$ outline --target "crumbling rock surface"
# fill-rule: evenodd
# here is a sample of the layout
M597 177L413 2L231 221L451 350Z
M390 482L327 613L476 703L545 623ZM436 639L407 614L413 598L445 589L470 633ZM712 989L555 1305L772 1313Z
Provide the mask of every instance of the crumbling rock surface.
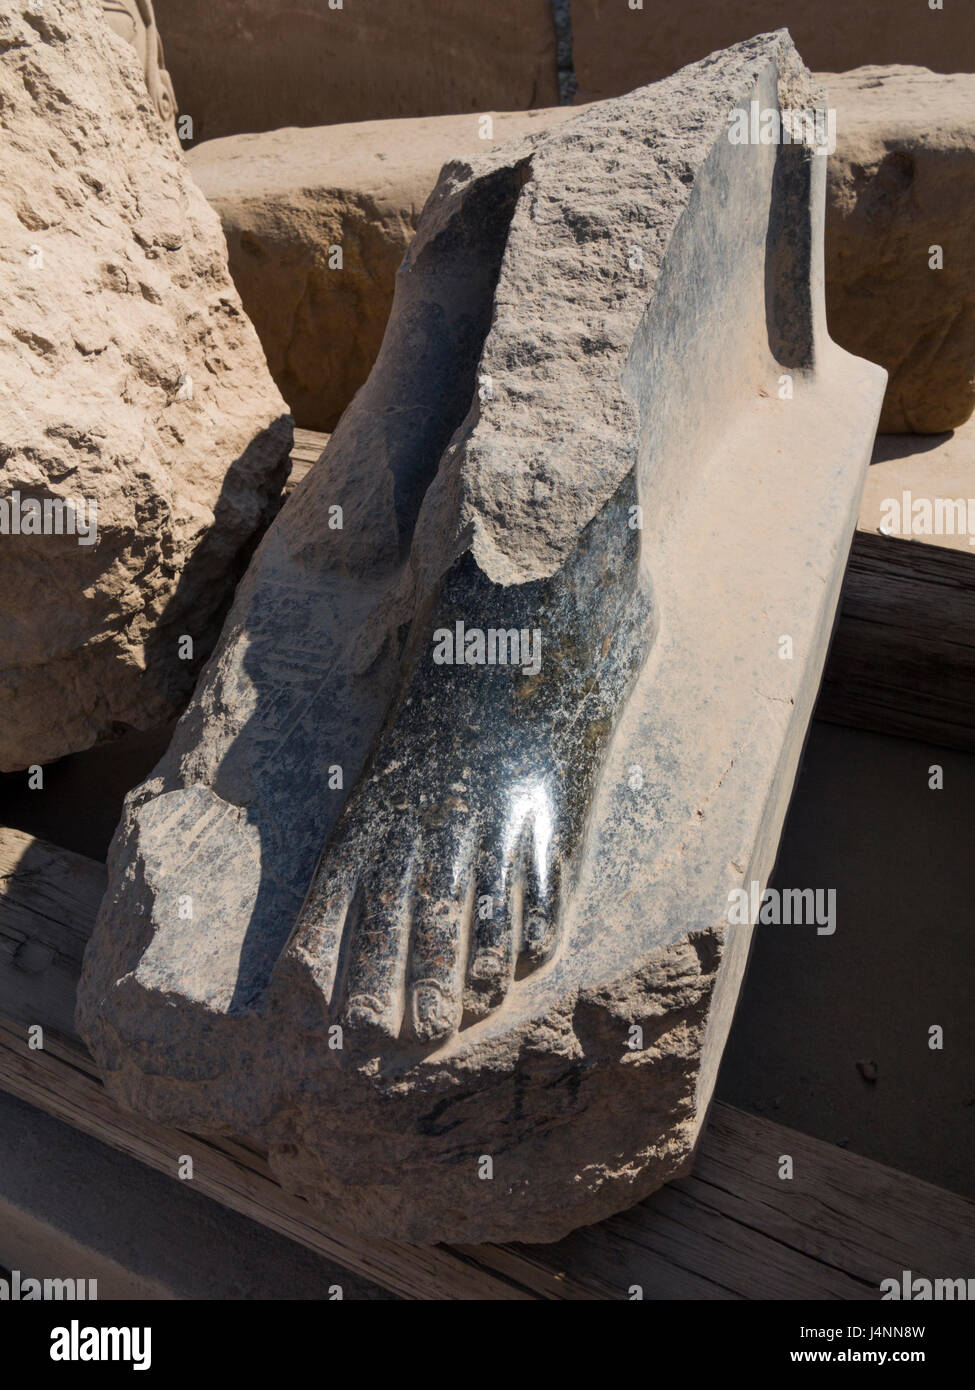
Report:
M76 752L126 729L159 727L177 715L213 642L253 540L272 516L287 470L291 423L230 278L219 220L187 172L174 135L156 114L136 52L110 30L97 0L47 0L36 14L25 4L0 13L0 164L0 517L6 529L0 536L0 769L10 771ZM69 532L62 505L76 499L95 526L85 539ZM49 534L34 533L33 509L47 502Z
M177 108L172 82L165 66L162 43L156 24L151 0L102 0L102 8L111 29L135 48L142 66L147 88L160 117L165 122L173 122Z
M687 1169L705 1116L747 956L751 925L734 925L728 902L769 874L820 676L883 390L884 372L832 345L826 333L821 272L825 158L803 145L732 144L728 117L746 106L805 108L819 98L786 33L762 35L553 129L445 167L405 260L379 359L321 456L268 531L243 580L217 650L162 762L130 796L110 856L110 886L85 960L77 1017L113 1096L179 1127L240 1134L267 1148L274 1172L341 1226L406 1240L552 1239L628 1205Z

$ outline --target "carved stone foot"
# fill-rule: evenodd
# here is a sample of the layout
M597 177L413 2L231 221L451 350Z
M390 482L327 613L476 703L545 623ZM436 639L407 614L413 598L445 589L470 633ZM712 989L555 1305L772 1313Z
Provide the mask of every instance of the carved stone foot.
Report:
M380 357L317 464L289 500L255 554L220 643L164 761L128 801L80 994L80 1025L114 1095L172 1124L238 1133L263 1146L280 1181L362 1235L416 1241L551 1240L635 1202L688 1167L706 1112L748 954L751 925L733 924L728 904L771 869L828 643L883 391L884 372L837 349L826 332L821 269L825 159L809 145L735 142L751 111L803 110L822 101L784 31L755 38L529 139L444 167L402 268Z
M410 645L401 690L376 748L323 853L288 955L317 957L316 977L332 1012L359 1045L380 1047L398 1038L432 1044L504 1003L510 984L549 960L560 946L564 898L570 893L596 782L611 733L652 640L652 611L648 581L639 568L639 531L631 527L632 484L591 522L569 564L552 579L507 589L489 582L469 554L455 565L438 600L436 619L423 622Z

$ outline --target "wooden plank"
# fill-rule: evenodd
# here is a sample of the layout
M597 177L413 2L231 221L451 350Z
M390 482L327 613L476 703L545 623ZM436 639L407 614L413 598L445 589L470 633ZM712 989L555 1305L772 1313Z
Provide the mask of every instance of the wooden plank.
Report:
M56 848L21 832L5 829L0 834L0 1017L43 1020L49 1028L73 1037L75 991L82 956L106 883L105 865Z
M471 1246L422 1248L361 1240L329 1227L306 1203L285 1193L273 1178L262 1154L240 1143L172 1130L125 1111L108 1097L65 1009L64 980L76 978L105 877L105 867L12 830L0 833L0 1087L174 1179L179 1156L192 1155L195 1185L206 1195L401 1295L416 1299L627 1299L634 1287L652 1299L861 1299L878 1297L880 1280L908 1269L927 1277L967 1276L975 1256L975 1204L900 1173L724 1105L715 1106L691 1177L672 1184L630 1210L550 1246ZM34 1022L45 1026L44 1050L30 1049L27 1028ZM793 1159L794 1179L779 1181L779 1159L785 1153ZM25 959L41 962L50 954L50 964L31 973L22 967ZM48 1000L44 980L53 982Z
M294 440L291 456L292 470L285 488L285 494L288 495L306 475L312 466L317 461L329 440L331 435L296 427L294 431Z
M830 721L975 751L975 555L961 550L857 530L841 599L840 615L815 714Z
M442 1288L451 1287L455 1298L496 1300L537 1296L514 1283L458 1259L439 1249L407 1250L387 1242L365 1243L322 1227L305 1203L284 1193L270 1175L260 1155L248 1152L245 1148L193 1136L147 1121L115 1105L105 1093L83 1048L65 1039L46 1035L44 1051L27 1051L21 1027L0 1021L0 1085L24 1101L176 1179L178 1163L187 1154L193 1160L193 1185L206 1195L398 1293L414 1298L439 1298Z

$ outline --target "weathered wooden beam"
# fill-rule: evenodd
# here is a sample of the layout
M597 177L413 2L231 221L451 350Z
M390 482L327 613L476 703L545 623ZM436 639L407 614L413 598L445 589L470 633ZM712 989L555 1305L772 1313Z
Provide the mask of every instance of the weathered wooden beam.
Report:
M816 714L831 721L970 750L975 749L975 551L975 521L975 454L975 419L951 434L936 436L878 435L867 479L841 601L841 612Z
M833 722L975 751L975 553L859 530L855 536L841 599L841 611L815 714Z
M366 1242L330 1228L304 1203L281 1190L260 1154L234 1141L184 1134L125 1111L108 1098L71 1020L71 994L105 879L103 865L5 828L0 831L0 1086L29 1103L175 1179L180 1156L192 1155L198 1191L399 1294L419 1300L630 1299L635 1288L654 1299L877 1299L881 1280L907 1269L931 1278L966 1272L975 1258L975 1204L868 1160L721 1104L715 1106L691 1177L668 1186L631 1210L549 1246L410 1247L387 1242ZM780 1156L791 1155L795 1177L789 1182L778 1178ZM44 1028L43 1049L30 1048L28 1029L38 1023Z

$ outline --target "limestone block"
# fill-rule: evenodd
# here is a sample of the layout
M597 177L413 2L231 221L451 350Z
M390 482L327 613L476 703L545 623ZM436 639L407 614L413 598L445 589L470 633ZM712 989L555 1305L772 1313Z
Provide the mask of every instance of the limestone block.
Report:
M829 329L839 344L884 366L890 375L879 429L886 433L939 433L963 425L975 406L975 75L944 76L918 67L899 66L820 75L836 113L837 148L829 163L826 254Z
M271 517L287 468L291 423L229 275L220 222L189 175L175 140L156 115L136 53L112 33L96 0L46 0L40 10L9 6L0 17L0 106L4 115L0 207L0 769L8 771L59 758L131 728L156 728L177 715L213 642L255 536ZM193 639L192 659L180 659L183 637Z
M489 4L473 4L468 0L347 0L339 7L331 0L306 0L301 7L279 0L156 0L156 13L182 112L191 116L196 140L247 132L386 118L558 105L556 37L551 0L494 0Z
M925 545L953 549L971 557L975 543L975 418L960 429L938 439L919 441L916 435L879 435L861 503L859 529L872 533L917 540Z
M728 118L755 98L767 110L807 108L820 99L787 34L765 34L556 127L445 166L399 274L392 314L374 370L258 549L195 697L154 775L130 795L110 856L110 884L85 961L77 1020L115 1097L178 1126L236 1133L264 1146L282 1182L361 1234L413 1240L552 1239L631 1204L687 1168L706 1113L748 952L751 926L732 909L769 875L828 642L886 375L833 345L826 334L822 271L825 159L804 144L733 144Z
M444 163L481 151L575 115L571 106L529 112L491 113L365 122L233 136L204 142L189 152L190 169L209 201L219 212L228 244L231 273L266 354L270 370L300 427L330 432L375 362L391 307L397 269L414 234L419 215Z

